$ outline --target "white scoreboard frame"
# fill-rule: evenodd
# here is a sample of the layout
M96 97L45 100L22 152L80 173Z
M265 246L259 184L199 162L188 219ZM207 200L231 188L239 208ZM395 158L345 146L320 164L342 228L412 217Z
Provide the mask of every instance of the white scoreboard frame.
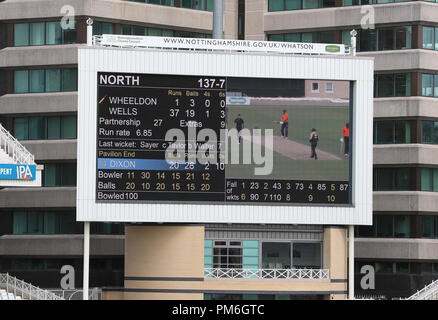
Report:
M97 47L79 47L78 52L78 127L77 160L77 193L76 191L77 221L123 222L196 223L237 223L367 225L372 225L372 156L373 82L374 60L370 57L315 55L293 55L269 53L215 52L198 51ZM323 80L348 80L354 82L353 95L353 125L352 186L352 205L340 206L300 204L286 205L255 205L160 203L96 203L96 170L97 72L140 73L182 75L302 79Z

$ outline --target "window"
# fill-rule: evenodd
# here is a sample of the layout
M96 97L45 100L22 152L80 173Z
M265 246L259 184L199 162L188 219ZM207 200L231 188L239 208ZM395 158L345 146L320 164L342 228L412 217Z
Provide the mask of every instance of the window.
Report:
M422 133L421 137L421 143L425 143L438 144L438 121L422 121L421 124Z
M313 269L321 269L321 243L293 243L293 268L300 269L300 268Z
M421 168L421 191L438 191L438 169L426 168Z
M438 28L436 27L423 26L422 28L423 30L422 35L423 41L422 46L425 50L426 49L438 50Z
M268 41L293 42L319 43L336 43L335 38L335 31L320 31L318 32L292 33L276 34L272 34L268 35Z
M291 269L292 260L291 259L291 242L262 242L262 269Z
M65 69L48 69L26 70L20 70L14 71L14 93L29 93L52 92L56 92L77 91L77 69Z
M24 117L14 118L14 135L16 139L21 140L69 139L76 139L76 128L77 116L55 116L53 117Z
M374 168L373 191L390 191L394 190L399 191L407 191L411 190L410 175L411 177L411 168Z
M375 84L374 95L376 97L385 97L406 96L410 96L410 89L411 85L410 74L376 74L374 77L374 86Z
M335 7L335 0L269 0L268 10L271 11L297 10L304 9L320 8Z
M426 216L421 216L421 221L422 237L425 238L438 238L438 216L435 216L430 215Z
M373 220L373 226L360 226L356 227L357 235L358 237L371 238L377 237L380 238L408 238L411 236L410 223L410 216L406 215L374 215Z
M329 93L333 93L333 83L326 83L325 91Z
M316 93L319 92L319 84L315 82L313 82L311 86L312 86L311 89L311 91Z
M154 4L168 6L178 7L191 9L204 10L211 11L213 10L213 6L214 0L181 0L177 1L173 0L129 0L127 1L140 2L151 4Z
M374 121L374 144L391 144L410 143L411 139L411 130L410 121L400 120L388 120L384 121Z
M229 240L231 241L213 241L213 268L242 268L242 245L241 241L235 241Z
M434 97L438 97L438 74L422 74L422 95L425 96Z
M384 28L372 29L363 29L359 30L358 37L358 51L371 51L394 50L408 49L412 48L412 26L401 26L399 27ZM344 37L347 38L347 31L346 33ZM349 41L346 43L349 44Z
M65 44L76 43L77 41L77 34L76 23L74 20L69 29L63 29L59 21L52 21L50 22L24 23L18 24L14 24L14 46L25 46Z
M98 21L94 21L92 26L93 30L93 35L112 34L114 34L114 30L115 28L113 23L104 22Z
M45 164L45 169L43 173L43 187L53 187L72 186L76 186L76 163L52 163L48 164Z
M423 275L437 275L438 273L438 263L427 262L425 263L421 263L420 266L420 273Z

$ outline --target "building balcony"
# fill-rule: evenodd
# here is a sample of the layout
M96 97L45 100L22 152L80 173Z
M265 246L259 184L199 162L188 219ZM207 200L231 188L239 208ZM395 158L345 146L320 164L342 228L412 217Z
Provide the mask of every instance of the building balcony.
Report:
M329 269L251 269L229 268L204 268L204 278L209 279L209 278L216 279L267 279L271 280L275 279L288 280L302 280L306 279L313 280L330 280L330 274Z

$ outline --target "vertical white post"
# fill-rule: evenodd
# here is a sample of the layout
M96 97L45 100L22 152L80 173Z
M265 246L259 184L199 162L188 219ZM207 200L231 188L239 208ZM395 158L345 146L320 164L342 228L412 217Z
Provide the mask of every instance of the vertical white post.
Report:
M91 18L89 18L86 20L87 26L87 46L91 46L93 45L92 41L93 37L93 31L92 27L93 21Z
M84 235L83 266L83 300L88 300L89 278L89 263L90 235L90 222L84 222Z
M350 225L349 227L348 248L348 296L349 300L353 300L354 298L354 225Z
M350 31L351 38L350 41L351 49L350 53L352 56L356 56L356 39L357 31L353 29L354 30Z

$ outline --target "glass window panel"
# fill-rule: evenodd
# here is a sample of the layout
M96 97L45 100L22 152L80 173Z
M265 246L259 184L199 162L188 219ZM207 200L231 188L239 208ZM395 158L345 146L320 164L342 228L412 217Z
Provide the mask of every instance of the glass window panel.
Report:
M294 268L300 268L319 269L321 266L321 243L293 243L293 264Z
M421 274L423 275L428 274L432 274L433 272L432 263L421 263Z
M393 216L379 215L376 216L377 228L377 237L388 238L388 237L392 238L394 234L393 229Z
M359 37L358 42L359 46L358 47L359 51L375 51L376 49L376 43L377 35L376 37L377 32L376 29L361 29L359 32Z
M408 216L395 216L394 219L394 237L397 238L409 238L410 236L410 217Z
M174 34L173 30L163 29L162 32L162 36L165 37L173 37L174 35Z
M395 81L395 96L410 96L410 74L396 74L394 75Z
M398 169L394 170L395 180L394 190L410 190L410 169L408 168L396 168Z
M75 116L65 116L61 118L61 138L64 139L75 139L76 137L76 123L77 117Z
M376 273L393 273L393 266L392 262L376 262L375 267L376 265Z
M192 8L192 0L181 0L181 7L186 8Z
M434 28L432 27L423 26L422 29L423 29L422 36L423 48L428 49L434 49Z
M162 32L162 30L161 29L153 28L148 28L148 35L151 36L161 36Z
M77 23L78 22L74 21L72 23L72 28L64 29L62 31L62 37L63 35L62 43L66 44L77 43L77 29L76 27Z
M214 0L207 0L207 10L209 11L213 11L214 5ZM171 1L172 4L168 4L173 6L174 5L173 2L174 0Z
M30 117L29 120L29 140L37 140L46 139L46 122L44 117Z
M296 10L301 9L301 0L285 0L285 9L288 10Z
M74 227L76 223L75 220L75 214L71 212L60 212L59 214L58 212L59 224L59 233L62 234L73 234L74 232ZM111 228L110 224L107 225Z
M291 265L291 243L273 242L263 242L262 245L262 268L267 269L290 269Z
M56 21L58 22L46 22L46 44L50 45L57 44L61 44L62 42L62 30L60 24L60 22Z
M30 70L30 92L34 93L43 92L44 92L44 70Z
M22 117L20 118L15 118L14 121L14 137L19 140L27 140L28 138L28 118L26 117Z
M324 43L335 43L335 35L333 31L328 31L326 32L320 32L319 35L319 41L317 42Z
M335 7L335 0L320 0L321 4L320 7L324 8Z
M61 87L61 70L59 69L47 69L46 72L46 92L59 92Z
M114 32L114 25L111 23L102 23L102 34L113 34Z
M60 170L61 168L61 185L64 186L75 186L76 184L76 164L72 163L68 163L66 164L62 164Z
M412 30L412 29L409 25L408 27L404 27L397 29L396 27L395 32L395 49L407 49L411 48Z
M396 273L406 273L406 274L410 272L409 263L407 262L396 262L395 265L396 271L395 269Z
M132 26L128 25L123 25L123 23L120 27L120 33L123 35L132 35Z
M318 8L318 2L320 1L316 0L302 0L303 2L303 9Z
M288 34L284 34L284 41L289 42L298 42L302 41L300 39L300 33L292 33ZM281 40L280 40L278 41L283 41Z
M394 96L394 75L390 74L386 75L387 74L383 75L377 75L378 81L377 86L378 84L378 97L389 97Z
M378 50L393 50L394 48L394 33L393 29L381 29L379 30L378 31Z
M284 38L283 34L270 34L272 35L268 35L268 40L271 41L285 41Z
M14 71L14 93L28 93L29 91L29 74L28 70L20 70L18 71Z
M433 169L433 191L438 191L438 169Z
M27 232L27 217L26 212L13 212L13 234L26 234Z
M432 143L433 129L433 122L429 121L422 121L422 143Z
M438 75L434 75L434 89L433 93L434 97L438 97Z
M48 117L47 120L47 139L60 139L61 137L60 133L61 127L61 122L60 117Z
M377 188L376 190L379 191L392 190L393 188L393 169L387 168L376 168L376 178L375 180Z
M31 234L42 234L43 232L43 218L42 213L36 212L28 212L27 216L28 222L28 233Z
M394 137L393 133L394 127L393 129L394 122L392 121L377 121L376 123L375 121L376 129L376 140L378 144L386 144L393 143Z
M421 216L421 220L422 236L424 238L433 238L435 234L434 229L434 216Z
M343 30L342 33L342 44L347 45L349 46L351 43L351 39L350 30Z
M44 233L47 234L53 234L57 233L57 226L56 213L52 212L46 212L44 215Z
M148 35L148 28L146 28L142 26L137 26L133 25L131 31L132 33L130 34L134 35L143 36Z
M76 91L77 89L77 69L62 69L62 91Z
M31 23L30 26L30 45L44 45L45 41L45 24L46 23L43 22L39 23Z
M22 24L14 24L14 46L28 46L29 44L29 25L28 23L24 23Z
M360 237L375 237L375 230L374 226L358 226L357 229L357 236Z
M284 0L269 0L269 11L279 11L284 10Z
M56 186L56 179L57 175L56 164L45 164L43 174L44 172L44 185L42 186L51 187Z
M429 74L422 74L422 95L425 96L433 96L433 75Z
M395 132L394 141L396 143L409 143L410 139L410 123L407 121L395 121L394 123L395 129L394 127Z
M424 168L422 168L421 171L421 190L424 191L432 191L433 187L433 173L432 169Z
M435 35L434 39L435 41L434 40L435 44L434 49L437 50L438 50L438 28L435 28L434 33L434 37Z
M302 33L301 36L301 41L304 42L311 43L316 42L316 34L312 32L308 32L306 33Z

